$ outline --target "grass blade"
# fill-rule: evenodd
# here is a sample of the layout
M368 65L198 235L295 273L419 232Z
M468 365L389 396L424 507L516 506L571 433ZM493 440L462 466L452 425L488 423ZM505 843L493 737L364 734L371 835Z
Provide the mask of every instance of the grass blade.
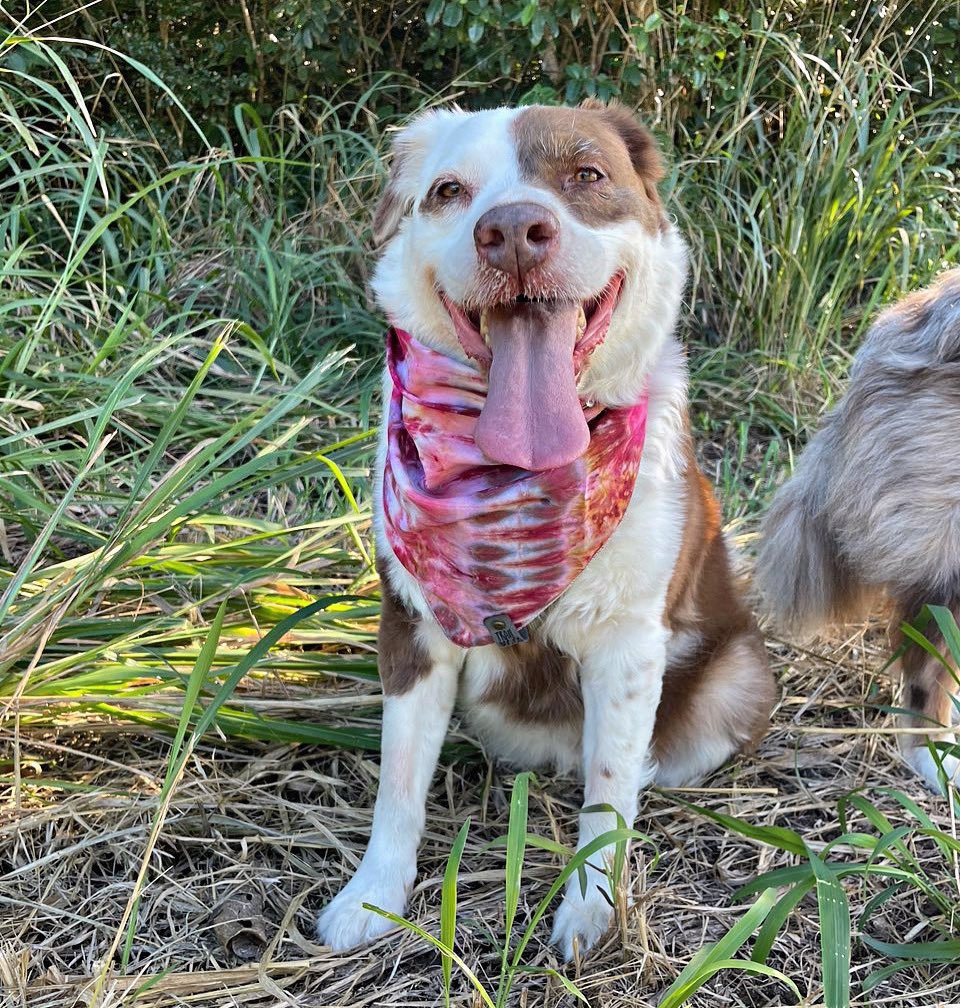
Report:
M953 939L942 941L897 943L882 941L863 934L860 939L870 948L887 956L918 961L960 962L960 939Z
M757 826L742 819L724 814L686 801L668 792L661 792L665 798L720 825L727 830L787 852L802 856L807 853L806 845L801 837L795 831L775 826Z
M505 903L505 918L500 977L496 1002L500 1006L509 989L510 970L508 964L513 926L519 902L526 842L528 811L529 785L533 775L528 772L516 775L511 795L506 848Z
M483 985L475 974L457 953L418 925L400 916L371 904L363 903L364 909L374 912L417 935L440 952L441 956L448 957L458 965L476 991L486 1008L496 1008L495 1004Z
M471 822L469 818L462 825L449 855L445 869L441 895L440 924L440 942L452 951L455 947L456 933L457 897L457 882L459 869ZM441 952L445 1005L449 1008L452 965L452 957Z
M555 969L538 967L521 967L515 972L526 974L542 975L550 977L562 986L571 995L589 1006L589 1002L585 996L571 980Z
M659 1008L679 1008L708 980L720 969L725 968L731 961L740 963L742 967L758 967L762 964L731 960L732 955L741 948L762 923L777 903L777 894L773 889L763 891L756 901L728 931L725 935L716 942L701 949L693 958L665 992L659 1002ZM793 990L797 989L787 978L778 975L778 979L783 979ZM770 967L761 967L766 971Z
M820 927L821 960L823 975L824 1001L827 1008L849 1008L850 996L851 924L849 904L846 894L835 873L812 851L808 855L815 874Z
M774 941L789 916L800 902L815 886L815 879L813 877L797 884L779 899L767 916L759 930L751 955L751 960L758 963L764 963L769 955Z
M887 965L868 974L864 979L861 985L861 989L864 994L867 994L886 980L900 972L911 968L915 968L918 964L914 961L904 960Z
M528 772L517 775L512 791L508 825L506 857L505 914L505 931L508 942L519 903L526 841L526 830L528 815L528 801L529 785L532 775Z

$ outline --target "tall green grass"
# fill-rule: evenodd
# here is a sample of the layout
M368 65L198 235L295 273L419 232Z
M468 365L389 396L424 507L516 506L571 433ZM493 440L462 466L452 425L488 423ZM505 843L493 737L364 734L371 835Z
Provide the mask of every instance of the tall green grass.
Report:
M691 126L675 112L684 106L680 94L664 100L663 126L675 139L675 164L671 181L681 228L693 246L693 331L698 341L692 359L696 384L710 403L744 408L744 394L756 427L791 433L820 411L845 374L847 360L878 306L923 283L956 259L960 244L960 96L932 102L925 96L930 82L914 76L923 34L904 35L896 7L866 6L856 20L844 22L840 7L820 7L818 21L781 11L767 27L748 29L727 42L725 70L717 76L728 88L715 96L708 118Z
M235 140L190 163L169 164L149 140L110 137L98 132L78 83L54 43L8 38L0 53L0 102L9 113L0 119L0 250L0 403L0 700L21 726L79 714L173 726L210 618L226 602L224 628L210 661L211 689L237 652L316 598L328 601L305 625L286 637L297 653L269 652L252 673L303 682L335 673L374 679L375 579L367 540L366 467L370 450L370 406L382 325L366 299L366 235L355 223L379 185L378 137L363 106L328 106L309 121L288 110L266 125L248 108L237 109ZM227 705L218 716L221 729L235 734L375 746L371 733L280 721Z

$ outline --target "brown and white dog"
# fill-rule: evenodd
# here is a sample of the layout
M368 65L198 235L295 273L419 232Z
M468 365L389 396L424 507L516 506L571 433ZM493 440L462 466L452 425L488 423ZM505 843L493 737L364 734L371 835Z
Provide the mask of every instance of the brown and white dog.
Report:
M531 300L577 327L558 351L552 333L524 335L538 346L524 359L549 362L550 381L533 371L506 388L491 389L483 415L485 450L511 464L543 449L556 463L574 435L556 435L536 419L570 397L586 406L622 407L647 397L645 446L619 525L568 588L529 625L526 644L460 647L443 632L417 579L401 564L385 530L383 473L388 449L384 430L375 485L377 544L384 592L378 657L384 690L382 768L369 847L352 880L320 914L317 929L325 944L341 950L369 941L392 927L387 920L361 908L364 902L401 914L414 879L428 788L456 700L491 754L522 768L550 765L583 773L585 806L608 804L633 824L641 790L652 782L669 787L693 783L760 738L767 725L775 694L762 640L732 581L716 500L694 460L688 426L686 357L674 333L686 275L686 248L658 198L661 161L649 134L624 107L588 103L578 108L507 108L471 113L452 108L423 114L397 136L390 180L375 219L375 232L387 244L374 276L375 294L393 324L453 361L468 362L467 345L493 347L489 382L508 381L496 366L506 338L489 330L493 314L509 329L513 312L529 321ZM584 895L575 876L554 918L553 939L566 957L590 947L610 925L612 913L607 875L596 868ZM585 324L588 334L613 288L619 291L606 334L575 379L573 357ZM580 814L579 846L615 826L614 813ZM519 418L534 425L535 438L509 427ZM390 402L391 376L385 375L385 402Z
M960 619L960 472L955 451L960 439L960 269L945 273L934 285L902 299L879 315L856 354L845 395L807 445L791 479L778 491L766 520L756 576L768 610L786 627L806 635L833 621L864 616L876 598L885 594L893 603L892 637L897 647L904 641L898 626L916 617L924 604L946 605ZM957 718L957 673L917 646L911 646L900 662L904 686L905 727L950 726ZM928 739L953 741L953 732L903 735L903 751L908 761L934 791L938 788L938 767L927 745ZM959 778L960 759L947 752L941 760L948 777ZM942 638L933 640L944 651Z

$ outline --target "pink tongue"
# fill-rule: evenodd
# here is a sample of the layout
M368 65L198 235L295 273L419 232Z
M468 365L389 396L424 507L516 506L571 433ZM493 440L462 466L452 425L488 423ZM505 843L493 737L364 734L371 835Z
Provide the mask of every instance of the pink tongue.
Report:
M489 460L533 471L542 471L568 464L583 455L589 445L589 431L577 393L573 359L579 316L579 305L528 302L503 306L488 311L488 341L492 354L487 397L475 429L475 443Z

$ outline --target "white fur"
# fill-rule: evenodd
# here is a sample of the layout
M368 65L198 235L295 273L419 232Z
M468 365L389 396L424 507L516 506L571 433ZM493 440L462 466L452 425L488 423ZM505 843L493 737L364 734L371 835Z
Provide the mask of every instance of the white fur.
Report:
M940 780L940 767L927 746L920 746L910 745L903 748L904 759L923 780L927 787L935 793L942 792ZM955 755L938 753L947 782L952 782L955 787L960 787L960 760ZM950 737L947 741L954 742L956 738Z
M436 291L437 286L456 302L469 298L477 267L472 228L482 212L504 201L534 200L549 207L562 223L559 256L569 297L586 299L599 293L620 269L627 277L608 335L581 378L581 395L612 405L633 403L647 390L649 403L646 443L631 502L617 530L565 593L547 610L539 632L579 663L584 704L583 733L511 724L499 708L477 702L503 671L497 649L490 646L463 652L448 642L438 630L426 641L434 670L409 693L385 701L383 767L370 845L355 878L319 917L321 939L342 950L387 930L357 911L362 899L398 911L413 877L427 785L453 701L452 690L462 660L461 703L490 751L524 767L553 762L563 768L579 767L585 779L585 805L610 804L632 826L640 792L657 774L650 757L650 742L662 684L669 635L663 621L666 591L679 553L684 515L684 432L687 376L685 358L673 334L686 271L686 247L672 226L653 235L637 220L597 229L578 222L556 195L522 180L509 129L516 109L476 113L440 112L416 122L397 147L404 160L399 183L404 206L413 206L443 172L455 172L475 189L474 199L458 219L441 221L412 212L388 247L375 272L374 290L392 322L452 356L465 357ZM574 879L555 917L553 938L566 957L589 948L610 924L609 883L594 868L585 897ZM383 531L379 494L386 439L383 431L375 487L377 548L388 563L392 587L428 626L437 627L416 581L398 562ZM613 813L581 814L579 847L616 824ZM611 859L613 847L591 859L598 866Z
M360 865L350 882L320 914L316 925L324 941L335 949L347 949L379 937L394 926L389 920L362 907L365 902L396 914L402 914L416 874L416 854L423 831L427 793L454 705L463 651L448 642L436 625L423 622L423 642L434 661L430 672L404 694L384 697L381 774L370 841Z

